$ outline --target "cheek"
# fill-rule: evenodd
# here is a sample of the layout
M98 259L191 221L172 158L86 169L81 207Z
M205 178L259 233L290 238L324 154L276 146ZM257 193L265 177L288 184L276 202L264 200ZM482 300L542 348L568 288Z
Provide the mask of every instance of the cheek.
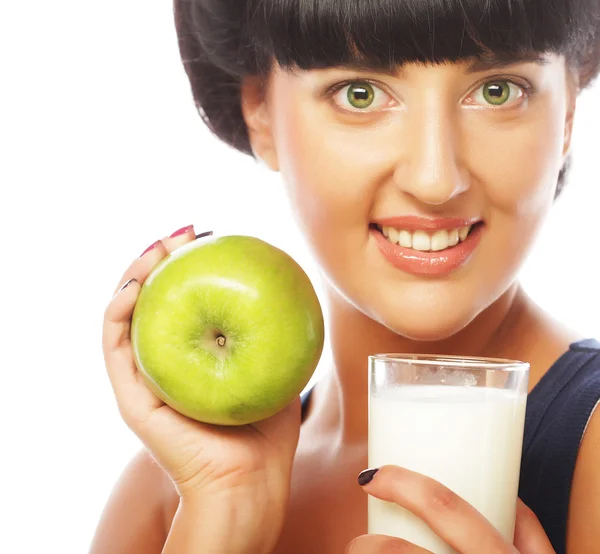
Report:
M281 174L294 208L301 224L314 232L319 225L327 224L329 229L361 232L366 230L374 196L383 174L374 141L368 141L364 129L353 131L347 127L324 123L319 111L312 104L303 108L300 102L291 100L278 103L274 116L277 125L274 131Z
M475 178L481 185L490 207L506 215L517 216L533 215L548 208L552 202L557 179L562 163L564 128L564 112L559 105L550 106L546 103L533 110L527 118L515 120L514 124L503 123L499 128L478 129L472 140L471 157L471 167Z
M354 131L348 128L325 123L313 106L305 110L300 109L297 103L292 106L282 102L276 115L277 127L275 131L280 171L297 224L302 230L306 241L322 269L332 283L340 283L348 280L348 275L356 275L365 269L360 257L356 255L369 240L369 222L377 189L384 178L385 173L376 141L365 141L365 129Z
M487 283L488 292L494 298L513 281L532 247L536 237L553 203L556 184L562 161L564 137L564 113L559 98L539 103L526 118L521 118L512 126L505 124L495 133L490 132L486 141L481 134L473 154L478 161L472 163L475 178L478 179L488 212L489 229L485 246L478 254L478 266L482 283Z

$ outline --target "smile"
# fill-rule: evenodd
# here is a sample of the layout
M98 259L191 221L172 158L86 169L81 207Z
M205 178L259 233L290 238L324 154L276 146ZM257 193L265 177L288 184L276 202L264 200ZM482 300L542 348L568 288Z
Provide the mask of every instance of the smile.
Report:
M394 267L408 273L425 276L439 276L447 274L457 269L467 262L476 249L485 227L483 221L476 219L469 220L452 218L432 220L423 218L406 217L378 221L370 225L370 233L384 258Z

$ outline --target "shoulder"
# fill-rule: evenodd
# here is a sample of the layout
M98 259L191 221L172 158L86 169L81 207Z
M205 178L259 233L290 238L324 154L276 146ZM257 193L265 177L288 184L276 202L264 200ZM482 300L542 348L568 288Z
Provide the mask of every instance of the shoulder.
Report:
M90 554L110 552L114 554L149 554L161 552L166 538L168 526L167 522L169 502L173 503L174 488L162 469L145 450L141 450L132 459L124 469L115 486L102 513L91 547Z
M573 479L569 509L567 542L569 553L600 554L600 544L598 540L598 523L600 519L600 473L598 469L600 461L600 344L595 339L578 342L573 348L579 352L588 354L579 387L579 399L592 407L579 446Z
M600 342L595 339L584 339L571 344L568 352L563 358L564 363L567 368L572 369L575 373L566 373L573 383L573 386L581 396L579 400L587 404L587 411L590 416L597 403L600 398Z
M572 487L569 512L567 541L569 554L600 554L600 543L598 539L598 522L600 522L600 473L598 469L600 465L600 407L596 405L584 433L577 458ZM600 361L596 361L599 373L600 371Z

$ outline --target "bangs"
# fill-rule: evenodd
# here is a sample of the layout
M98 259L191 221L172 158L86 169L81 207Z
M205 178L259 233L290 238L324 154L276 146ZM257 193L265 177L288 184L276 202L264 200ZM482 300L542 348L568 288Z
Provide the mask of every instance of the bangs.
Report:
M518 59L532 53L551 52L564 55L569 59L576 59L578 50L589 44L596 32L597 0L251 0L248 4L246 36L243 42L244 65L257 73L268 71L274 60L285 69L313 69L337 66L362 67L387 70L409 62L433 63L455 62L474 57Z

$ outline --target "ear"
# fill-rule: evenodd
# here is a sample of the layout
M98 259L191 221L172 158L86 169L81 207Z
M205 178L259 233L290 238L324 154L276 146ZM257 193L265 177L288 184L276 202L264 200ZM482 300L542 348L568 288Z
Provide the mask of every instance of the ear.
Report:
M567 70L567 105L564 136L563 149L563 162L567 158L570 152L576 106L579 92L579 79L575 72Z
M268 106L268 87L265 80L254 76L243 78L241 86L241 105L244 118L248 131L251 146L254 156L265 163L272 171L279 171L279 165L273 135Z

